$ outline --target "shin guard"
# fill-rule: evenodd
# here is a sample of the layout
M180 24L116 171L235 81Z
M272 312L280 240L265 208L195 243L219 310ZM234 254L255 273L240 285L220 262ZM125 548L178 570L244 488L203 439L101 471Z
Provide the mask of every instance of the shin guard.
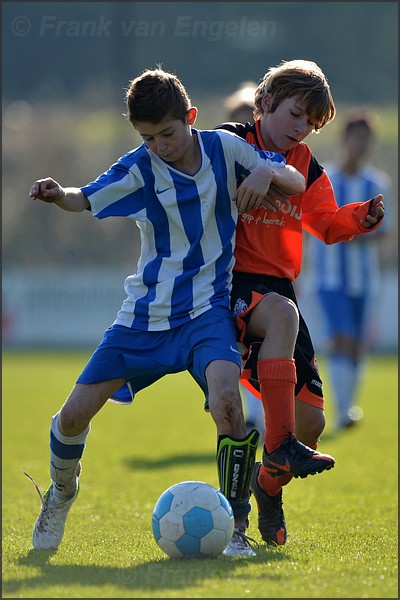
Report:
M254 429L243 439L237 440L225 435L219 436L217 450L217 462L220 490L228 500L232 506L235 516L247 516L251 509L249 501L250 495L250 484L254 466L259 437L259 432Z

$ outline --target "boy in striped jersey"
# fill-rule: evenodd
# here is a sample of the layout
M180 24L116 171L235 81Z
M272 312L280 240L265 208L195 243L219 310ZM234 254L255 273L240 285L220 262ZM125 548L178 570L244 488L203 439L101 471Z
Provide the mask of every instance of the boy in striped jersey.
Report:
M362 417L362 408L356 405L356 398L368 349L368 327L372 304L378 291L380 270L377 240L386 231L389 222L386 218L373 239L358 237L350 244L343 243L327 246L314 237L309 240L308 251L310 262L318 275L315 279L317 295L327 323L329 344L328 355L328 368L334 401L336 405L336 426L338 430L352 426ZM338 205L343 206L355 201L374 196L379 192L384 192L386 199L390 186L390 179L388 175L367 163L376 135L375 115L366 109L355 109L347 115L342 131L339 157L337 162L326 165L326 170L334 188Z
M260 151L228 132L200 131L193 128L198 113L177 76L158 70L146 71L131 82L126 95L127 117L143 139L142 145L126 154L93 182L81 188L63 187L51 178L37 180L31 188L29 197L58 205L62 209L75 212L90 210L96 218L123 216L133 219L141 231L141 253L135 273L125 280L126 300L78 379L74 388L59 412L52 419L50 431L50 467L51 485L42 499L42 508L34 527L32 540L34 548L57 548L62 540L67 515L78 493L81 459L92 419L109 398L124 402L128 390L130 403L135 394L167 374L188 370L204 392L217 428L217 464L220 487L232 505L235 518L235 532L225 553L244 556L255 555L245 534L250 509L249 490L258 438L256 429L246 435L239 388L241 357L237 349L235 326L229 307L237 214L259 207L271 185L279 185L288 194L296 194L304 190L304 178L278 154ZM256 176L249 187L245 180L237 190L237 179L251 172Z
M232 296L232 309L238 320L240 339L245 349L242 383L262 400L266 426L262 463L257 463L251 487L258 506L258 524L263 540L270 545L286 543L287 532L282 503L282 488L295 476L305 477L304 469L310 462L310 447L316 450L319 437L325 426L323 394L313 344L306 324L298 309L296 296L292 283L300 273L302 258L302 229L306 230L327 244L349 240L378 228L384 213L383 197L380 193L373 198L338 207L330 180L303 140L312 132L318 132L335 117L335 107L328 81L319 67L312 61L295 60L286 61L268 70L255 92L254 124L226 123L218 127L235 133L261 149L282 153L288 162L303 174L306 180L306 191L289 200L273 185L269 191L268 198L260 208L238 216ZM301 441L307 445L303 453L294 451Z

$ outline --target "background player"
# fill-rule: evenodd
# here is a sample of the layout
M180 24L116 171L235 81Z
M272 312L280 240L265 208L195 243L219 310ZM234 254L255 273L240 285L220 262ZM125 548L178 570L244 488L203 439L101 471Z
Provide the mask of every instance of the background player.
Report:
M254 102L255 92L257 88L257 83L250 81L244 81L235 92L226 98L224 104L227 120L232 122L245 124L246 123L252 123L254 120L253 116L254 108Z
M315 237L310 237L308 247L308 259L313 268L317 295L326 321L328 334L328 348L327 361L331 387L336 408L336 425L338 430L352 426L362 418L362 408L355 405L370 341L371 326L374 322L373 302L377 297L379 286L380 264L378 241L387 230L389 222L386 218L374 236L357 236L351 244L343 243L327 246ZM386 205L390 182L389 176L367 162L376 139L377 130L376 115L361 107L350 112L345 119L341 136L340 152L336 163L326 164L326 170L332 183L338 205L342 206L374 196L380 192L384 192Z

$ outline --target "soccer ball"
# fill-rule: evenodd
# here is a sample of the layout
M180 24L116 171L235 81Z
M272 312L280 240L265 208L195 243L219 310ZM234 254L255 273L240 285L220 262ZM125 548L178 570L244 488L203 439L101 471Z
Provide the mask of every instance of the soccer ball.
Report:
M165 490L158 500L154 508L152 518L152 528L155 539L160 548L171 558L196 558L217 556L226 548L232 536L234 528L234 518L231 505L222 493L212 486L206 483L198 481L186 481L176 484Z

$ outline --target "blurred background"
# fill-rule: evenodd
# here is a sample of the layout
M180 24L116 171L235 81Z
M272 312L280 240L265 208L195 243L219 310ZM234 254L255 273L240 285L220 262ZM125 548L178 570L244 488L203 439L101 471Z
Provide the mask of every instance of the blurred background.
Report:
M51 176L65 186L81 186L97 177L126 152L142 142L124 116L124 94L129 82L145 69L160 66L177 74L182 80L199 112L197 128L209 129L226 120L224 101L245 80L259 82L268 68L288 59L301 58L316 61L328 77L337 107L337 118L320 133L306 138L321 164L337 158L339 130L347 109L361 105L373 109L379 117L380 130L371 161L392 178L392 190L387 202L387 217L393 225L379 245L382 269L382 282L374 329L373 351L378 352L397 352L397 249L398 89L397 2L79 2L2 2L3 77L3 344L9 348L96 346L106 326L110 326L125 295L122 280L134 271L139 252L137 226L122 219L95 220L89 214L77 215L28 199L29 188L36 179ZM323 348L324 338L318 313L309 294L307 258L298 281L299 294L316 346Z

